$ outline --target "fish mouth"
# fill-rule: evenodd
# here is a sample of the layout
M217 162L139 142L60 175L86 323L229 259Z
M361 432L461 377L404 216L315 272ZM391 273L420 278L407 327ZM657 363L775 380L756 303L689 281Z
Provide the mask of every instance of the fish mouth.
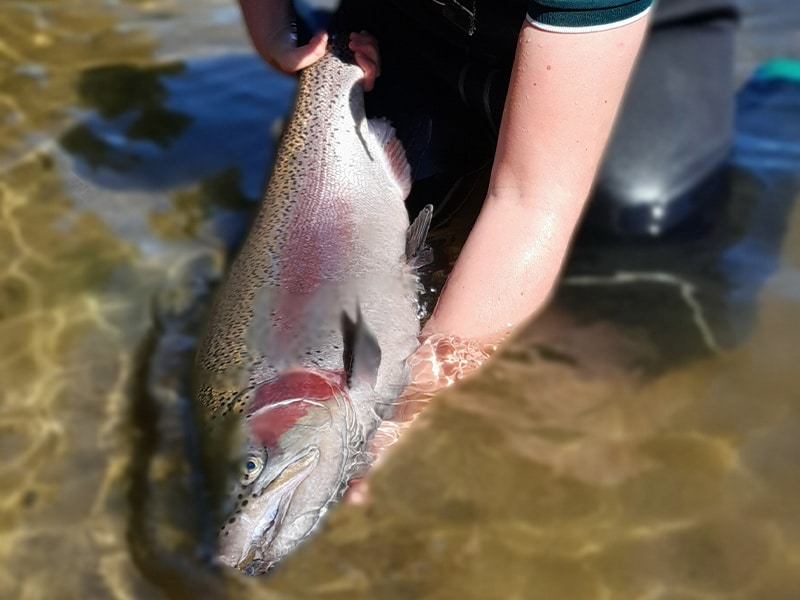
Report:
M305 453L288 465L283 470L264 490L261 495L269 499L266 508L258 519L256 525L238 557L229 553L221 554L219 558L222 563L242 571L248 575L264 574L278 559L269 549L275 538L297 488L310 474L319 463L320 451L313 445Z

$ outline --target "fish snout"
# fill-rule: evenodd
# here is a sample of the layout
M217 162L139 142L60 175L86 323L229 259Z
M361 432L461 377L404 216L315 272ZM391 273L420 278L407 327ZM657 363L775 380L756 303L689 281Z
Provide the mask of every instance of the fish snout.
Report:
M253 576L263 574L267 572L274 562L265 560L259 548L255 544L250 546L244 554L240 555L233 553L221 553L219 559L221 563L231 568L239 570L249 576Z

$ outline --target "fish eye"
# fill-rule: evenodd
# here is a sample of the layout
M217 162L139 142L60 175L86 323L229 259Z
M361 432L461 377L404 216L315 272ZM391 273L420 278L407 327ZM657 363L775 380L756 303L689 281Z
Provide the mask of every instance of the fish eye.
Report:
M247 485L252 483L262 471L264 467L264 462L261 456L251 454L246 457L241 466L241 481L242 485Z

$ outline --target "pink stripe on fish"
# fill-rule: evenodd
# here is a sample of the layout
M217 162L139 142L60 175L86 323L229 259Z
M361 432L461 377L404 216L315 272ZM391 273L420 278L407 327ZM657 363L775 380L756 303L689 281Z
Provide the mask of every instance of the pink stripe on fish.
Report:
M308 189L302 190L299 195L305 199L292 211L287 224L287 237L285 251L291 259L292 269L281 272L281 286L294 295L312 292L318 283L326 279L336 279L339 272L343 267L342 259L350 253L353 240L354 226L350 212L352 201L338 196L336 190L324 189L323 181L332 179L324 173L326 166L324 162L318 165L320 181L309 181ZM333 170L340 171L342 166L336 165Z
M290 259L291 268L281 270L278 283L279 295L276 300L273 322L276 331L289 334L295 326L300 326L307 317L305 310L319 284L326 280L338 280L344 264L342 258L352 251L354 226L348 213L349 202L336 197L331 197L322 190L317 189L304 191L307 196L301 209L295 209L287 224L288 237L283 250ZM320 170L326 168L321 164Z

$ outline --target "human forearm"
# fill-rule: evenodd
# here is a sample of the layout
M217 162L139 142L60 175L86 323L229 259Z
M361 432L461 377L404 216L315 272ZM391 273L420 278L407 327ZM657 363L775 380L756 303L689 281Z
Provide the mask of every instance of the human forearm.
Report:
M275 30L289 26L289 0L239 0L241 10L248 34L255 49L264 56L267 48L266 41Z
M496 338L540 309L550 295L589 192L646 27L645 18L614 29L579 33L550 33L525 24L520 34L516 59L509 88L487 200L462 251L426 329L427 333L439 332L469 339Z

